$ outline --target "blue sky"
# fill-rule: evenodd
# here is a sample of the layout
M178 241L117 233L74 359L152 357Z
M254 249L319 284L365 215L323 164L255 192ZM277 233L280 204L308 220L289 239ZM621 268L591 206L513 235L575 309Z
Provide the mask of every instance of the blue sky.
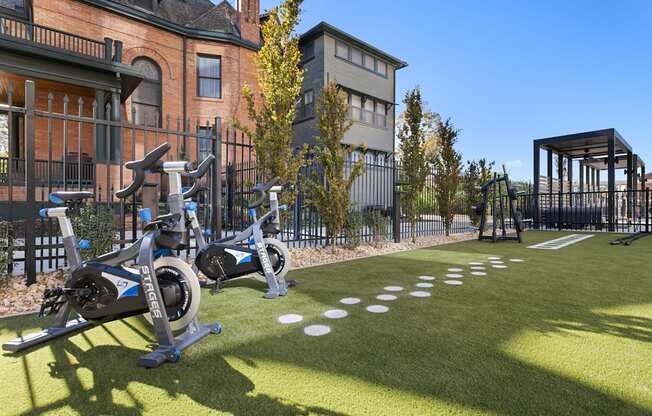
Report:
M408 62L410 66L397 74L397 102L407 89L420 85L430 108L453 120L461 132L458 148L466 159L486 158L508 164L513 178L530 180L532 175L532 139L573 132L614 127L625 137L639 154L652 166L652 52L652 2L646 1L443 1L411 0L407 1L375 0L305 0L300 32L324 20ZM278 4L280 0L261 0L263 10Z

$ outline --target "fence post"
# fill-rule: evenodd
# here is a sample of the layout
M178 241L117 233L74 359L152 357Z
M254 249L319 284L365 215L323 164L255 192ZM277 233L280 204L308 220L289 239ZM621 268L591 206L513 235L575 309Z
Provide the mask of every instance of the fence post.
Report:
M25 270L27 278L26 285L30 285L36 282L35 228L36 224L35 179L35 85L33 81L28 80L25 84L25 149L26 171L26 183L25 244Z
M392 177L392 193L393 215L393 235L395 243L400 243L401 236L400 217L400 195L398 189L397 176L398 172L396 159L393 160Z
M211 226L213 230L213 235L219 240L222 236L222 221L223 215L222 192L222 178L221 174L222 170L222 157L221 153L222 145L221 117L216 117L214 121L214 135L212 143L213 148L212 150L216 160L213 164L213 187L211 197L211 203L212 221Z

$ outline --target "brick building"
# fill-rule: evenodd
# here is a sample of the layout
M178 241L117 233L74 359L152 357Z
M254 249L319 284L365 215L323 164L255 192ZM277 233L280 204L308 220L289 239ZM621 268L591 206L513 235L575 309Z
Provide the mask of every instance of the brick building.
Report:
M188 130L195 130L219 116L226 122L236 119L247 123L246 108L241 92L243 84L256 85L254 58L260 43L260 6L258 0L239 0L214 4L208 0L0 0L0 116L8 117L7 107L10 95L14 106L24 105L24 80L34 80L36 85L36 108L47 112L49 101L52 111L89 116L93 114L92 101L97 102L96 117L133 121L139 125L165 127L169 124L174 127L179 123ZM69 124L48 129L46 116L37 119L35 159L56 162L80 156L78 150L92 163L103 163L106 167L93 174L95 181L101 181L110 169L118 177L118 161L133 158L131 137L118 129L98 128ZM20 171L20 162L25 159L22 125L22 114L11 114L13 127L9 139L10 160L17 164L14 171ZM137 156L143 154L146 138L134 137ZM104 111L107 104L111 106L109 114ZM195 149L203 151L200 142Z

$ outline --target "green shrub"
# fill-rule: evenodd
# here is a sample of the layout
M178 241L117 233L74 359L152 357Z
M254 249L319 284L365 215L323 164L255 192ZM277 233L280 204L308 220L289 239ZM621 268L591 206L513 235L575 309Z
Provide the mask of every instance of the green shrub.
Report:
M13 238L11 238L11 232L12 230L11 223L6 221L0 221L0 277L7 276L9 273L10 269L13 259Z
M379 243L387 241L388 229L389 229L390 221L388 217L384 215L381 211L377 210L371 210L364 216L365 224L371 231L373 238L374 243Z
M94 258L106 253L112 251L117 230L114 223L112 211L108 208L87 204L82 208L78 214L72 217L73 228L77 237L78 241L87 240L90 242L90 248L85 250L81 250L82 258L87 259Z
M361 241L361 237L362 229L364 225L364 216L361 212L355 211L349 211L343 228L345 240L345 244L349 247L356 247L360 245Z

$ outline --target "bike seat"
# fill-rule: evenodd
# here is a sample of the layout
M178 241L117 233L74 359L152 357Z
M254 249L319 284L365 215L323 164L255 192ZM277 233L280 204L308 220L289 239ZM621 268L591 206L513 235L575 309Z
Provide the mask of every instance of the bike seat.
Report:
M162 215L157 217L154 221L148 224L144 229L144 231L148 231L154 229L171 228L178 223L181 219L181 214L168 214Z
M61 204L78 203L83 201L94 197L94 193L88 192L59 191L50 193L49 198L52 203L57 204Z

